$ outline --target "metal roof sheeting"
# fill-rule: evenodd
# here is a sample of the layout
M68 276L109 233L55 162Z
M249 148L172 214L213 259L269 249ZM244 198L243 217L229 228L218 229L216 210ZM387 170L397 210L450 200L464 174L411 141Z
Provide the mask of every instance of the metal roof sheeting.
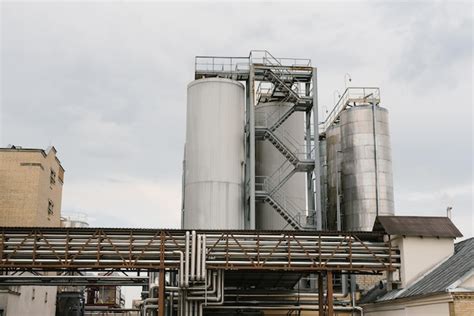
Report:
M375 221L373 229L374 232L384 232L390 235L416 236L431 237L449 237L454 238L463 236L460 232L448 217L436 217L414 216L378 216Z

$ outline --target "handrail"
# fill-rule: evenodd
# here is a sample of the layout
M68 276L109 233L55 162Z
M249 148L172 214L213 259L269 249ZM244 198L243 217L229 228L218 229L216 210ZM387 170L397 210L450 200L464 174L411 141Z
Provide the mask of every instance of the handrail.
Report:
M377 87L348 87L341 96L327 117L325 121L320 124L319 129L320 133L326 131L334 122L338 118L340 113L352 102L356 104L370 103L379 104L380 102L380 89Z

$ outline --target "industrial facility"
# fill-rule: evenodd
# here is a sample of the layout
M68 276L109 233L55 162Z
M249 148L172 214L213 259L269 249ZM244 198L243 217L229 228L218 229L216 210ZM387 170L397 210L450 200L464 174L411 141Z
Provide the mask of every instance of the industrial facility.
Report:
M455 244L455 239L463 236L448 217L395 216L395 212L388 110L382 104L379 87L347 87L325 120L318 118L318 70L309 59L275 57L266 50L254 50L244 57L196 56L194 80L187 85L186 139L183 158L181 229L90 228L83 219L63 218L61 225L45 225L41 220L32 225L3 221L0 226L0 286L58 287L56 315L157 315L162 316L243 315L474 315L474 260L474 238ZM120 286L137 286L142 288L141 295L129 309L123 307ZM0 211L0 218L9 218L9 206ZM0 315L17 315L2 308L0 295ZM53 178L53 169L46 168L49 176ZM23 162L9 159L23 166Z

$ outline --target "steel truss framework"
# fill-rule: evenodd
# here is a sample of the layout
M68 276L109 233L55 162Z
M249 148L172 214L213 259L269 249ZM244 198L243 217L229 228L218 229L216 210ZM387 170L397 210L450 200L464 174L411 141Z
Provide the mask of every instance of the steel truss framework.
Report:
M399 250L392 246L390 240L384 241L382 233L333 233L313 231L201 231L137 229L91 228L0 228L0 284L7 285L33 284L37 285L82 284L89 282L97 284L117 284L125 281L127 285L142 284L146 281L143 277L117 278L112 272L123 272L158 271L157 298L153 299L158 305L147 305L143 308L157 308L159 316L164 315L165 300L171 300L181 315L202 315L205 308L219 308L224 302L224 272L229 270L259 273L263 271L316 273L318 277L318 308L321 315L333 315L333 297L332 280L334 272L359 273L377 273L393 271L400 266ZM201 290L196 290L200 284L210 284L216 296L210 297ZM174 273L177 277L175 285L165 287L165 273ZM84 275L82 279L76 276L89 271L108 271L105 275L94 277ZM326 295L322 278L326 278ZM58 275L52 276L50 271L56 271Z
M187 235L192 236L184 230L127 229L99 228L0 228L0 269L4 271L34 270L79 271L109 269L142 270L179 269L182 258L187 252L190 257L192 241L186 242ZM388 242L384 242L382 235L371 233L332 233L312 231L299 232L295 231L269 232L241 231L195 231L197 238L202 241L205 254L205 265L207 269L240 270L301 271L309 272L328 271L353 271L359 273L369 273L395 270L399 265L399 252Z

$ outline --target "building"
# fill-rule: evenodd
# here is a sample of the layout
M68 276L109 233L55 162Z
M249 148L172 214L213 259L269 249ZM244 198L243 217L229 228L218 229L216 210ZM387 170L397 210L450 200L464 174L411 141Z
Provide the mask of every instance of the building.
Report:
M61 200L64 177L64 169L56 155L57 151L53 146L45 150L26 148L14 146L7 148L0 148L0 221L3 226L43 226L60 227Z
M474 250L474 237L454 244L454 238L463 236L447 217L388 216L378 218L374 226L374 230L383 230L389 234L393 242L400 248L401 262L400 273L386 283L371 290L360 302L363 307L365 315L373 316L382 315L438 315L443 316L474 315Z
M45 150L39 149L24 148L17 146L11 146L7 148L0 148L0 222L2 226L23 226L60 227L62 189L64 180L64 169L56 155L57 151L53 146ZM31 315L54 315L56 307L56 297L57 289L53 286L16 286L12 287L0 287L0 316Z

